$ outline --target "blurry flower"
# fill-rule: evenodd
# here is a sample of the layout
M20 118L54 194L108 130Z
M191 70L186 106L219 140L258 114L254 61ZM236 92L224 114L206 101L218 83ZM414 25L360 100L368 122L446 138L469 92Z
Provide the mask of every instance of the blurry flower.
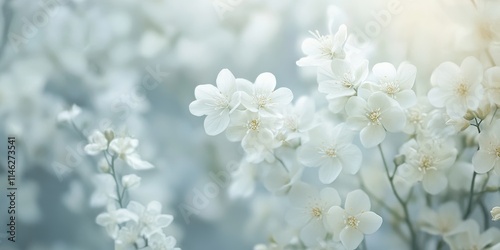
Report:
M124 137L122 138L116 138L112 141L111 141L109 145L109 149L114 153L121 159L125 161L128 165L134 169L139 170L149 169L154 167L150 162L144 161L140 158L139 154L135 152L137 146L138 146L139 140L128 137Z
M116 239L119 229L119 224L132 220L137 222L138 218L137 215L133 213L126 209L121 208L117 209L113 201L107 205L107 212L99 214L96 218L96 223L101 226L105 227L110 237Z
M397 70L395 68L392 64L386 62L382 63L374 64L372 71L377 81L375 84L367 84L372 87L374 91L381 91L396 101L404 108L408 108L412 106L416 103L416 95L412 88L414 84L417 70L415 66L406 62L400 64Z
M75 104L73 104L70 110L65 110L58 114L57 118L58 122L70 122L77 116L81 113L81 108Z
M493 222L494 221L500 220L500 207L493 207L491 211L490 211L492 218Z
M446 235L458 226L462 221L462 215L459 207L456 202L448 202L439 206L438 211L433 211L431 208L425 207L422 210L419 217L420 222L421 230L434 235Z
M353 249L357 248L364 238L364 234L371 234L377 231L380 227L382 223L382 217L373 212L370 211L371 206L369 198L367 194L361 190L357 189L347 194L345 205L345 210L339 206L334 206L330 208L326 216L329 224L333 230L335 240L340 240L347 249Z
M318 245L320 241L324 240L327 233L326 224L327 226L327 211L333 206L340 205L341 201L338 193L335 189L328 187L323 189L319 192L307 184L300 182L293 185L288 195L293 207L286 215L286 219L291 225L300 229L300 239L308 246L313 246Z
M99 131L95 130L90 136L88 140L89 140L90 143L85 146L84 149L86 153L90 155L94 155L98 154L102 151L106 150L108 147L108 141L103 133Z
M120 228L117 234L117 236L115 240L115 250L119 250L123 249L124 250L136 243L139 239L140 234L139 236L140 229L138 223L134 221L129 221L125 223L125 225Z
M479 224L474 220L470 219L463 222L454 230L444 237L445 240L448 244L452 250L470 249L487 250L485 249L493 250L500 249L500 230L494 227L490 228L481 234Z
M276 84L276 79L274 75L270 73L263 73L258 76L253 85L251 85L251 89L242 92L241 97L241 103L244 107L253 112L258 112L264 115L273 115L279 112L284 107L289 104L293 98L293 94L290 89L282 87L275 90Z
M231 116L231 122L226 131L227 138L231 141L240 141L243 148L247 154L247 160L257 164L265 158L269 158L267 154L272 154L272 149L279 146L280 142L275 140L275 136L273 130L281 127L281 121L274 117L266 116L262 116L257 113L246 111L234 111Z
M428 113L432 110L432 106L429 104L428 99L424 97L417 98L417 104L412 107L405 110L407 121L405 126L402 132L409 134L415 134L422 131L425 127L425 126L428 121Z
M130 174L128 175L124 175L122 178L122 186L125 188L132 188L136 187L140 185L141 179L140 177L134 174Z
M485 89L486 94L490 102L495 105L500 106L500 68L499 66L495 66L486 70L485 73L483 84Z
M329 108L332 112L337 113L344 110L346 102L348 101L349 97L356 95L358 86L367 78L368 72L368 60L363 60L355 62L350 62L346 60L333 59L331 62L318 69L318 75L317 79L318 83L318 91L327 94L326 98L329 102Z
M457 155L457 151L455 147L443 143L439 143L431 139L422 138L418 140L412 139L406 143L401 148L400 153L405 155L405 163L398 167L398 173L404 178L411 183L422 181L422 184L425 191L430 194L436 194L442 191L447 187L448 181L445 170L452 166L455 161Z
M305 132L311 129L315 124L314 122L315 108L314 100L312 98L304 97L300 97L296 102L294 106L290 105L285 108L282 115L283 122L283 126L282 130L284 130L285 136L282 142L284 143L297 138L302 138Z
M127 209L138 216L138 223L140 224L141 230L140 234L149 237L155 233L160 232L164 228L168 226L172 223L173 219L172 215L165 214L161 214L161 210L162 206L158 201L152 201L148 204L146 208L141 204L132 200L128 205Z
M172 236L167 236L165 235L161 232L156 232L155 234L151 235L148 239L148 245L151 249L152 250L179 250L181 249L175 247L176 243L176 239Z
M500 173L500 120L495 120L493 124L487 129L483 129L478 136L479 145L479 149L474 155L472 159L473 166L475 171L479 173L485 173L493 169L498 173Z
M384 94L379 92L378 92L371 95L366 102L363 98L357 96L351 97L346 104L346 111L348 115L347 121L347 125L352 127L357 130L361 130L360 135L361 142L365 148L373 147L381 143L385 138L386 134L386 130L390 132L396 132L400 131L404 128L406 121L405 114L398 104Z
M311 33L315 38L306 38L302 44L302 52L307 55L296 62L298 66L318 66L327 61L334 59L334 58L343 59L345 58L346 54L344 50L344 46L347 39L347 29L345 25L341 25L338 30L334 35L330 34L325 36L319 34L319 32Z
M344 128L344 124L340 124L333 128L326 126L322 126L310 132L311 140L305 143L298 149L297 156L300 162L306 166L311 167L320 167L319 172L320 181L325 184L332 183L338 176L342 170L350 174L356 174L360 167L362 160L362 153L358 147L351 143L352 139L351 133Z
M270 191L277 195L281 195L285 194L290 190L291 186L297 182L300 178L303 170L303 166L297 162L293 161L288 164L283 160L285 164L284 166L280 161L277 160L273 163L267 168L262 179L264 186ZM287 156L286 159L290 159Z
M475 110L478 108L484 92L481 82L483 78L483 66L475 57L466 57L463 61L460 67L452 62L445 62L439 65L434 71L431 76L431 82L434 87L429 91L428 96L430 103L434 106L440 108L445 107L448 113L455 113L459 115L464 115L469 110Z
M225 130L229 124L230 120L229 114L239 105L239 99L236 95L236 80L233 74L228 69L222 69L219 73L216 80L217 87L210 84L198 85L195 90L195 94L196 100L189 105L190 112L196 116L201 116L205 115L207 116L204 121L204 126L205 130L208 135L215 135L219 134Z
M243 159L237 170L231 173L232 179L231 183L228 190L230 197L247 197L253 194L255 188L257 173L256 169L258 166L254 164L248 162Z

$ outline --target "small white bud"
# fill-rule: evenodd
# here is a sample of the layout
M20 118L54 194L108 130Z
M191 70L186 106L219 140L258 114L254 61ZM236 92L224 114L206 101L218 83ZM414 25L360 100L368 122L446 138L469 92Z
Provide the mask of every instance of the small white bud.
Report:
M492 207L491 213L490 211L492 218L492 220L495 221L500 220L500 207L494 207L493 209Z
M141 178L138 176L134 174L129 174L131 175L126 175L122 177L122 184L124 188L132 188L136 187L140 185Z

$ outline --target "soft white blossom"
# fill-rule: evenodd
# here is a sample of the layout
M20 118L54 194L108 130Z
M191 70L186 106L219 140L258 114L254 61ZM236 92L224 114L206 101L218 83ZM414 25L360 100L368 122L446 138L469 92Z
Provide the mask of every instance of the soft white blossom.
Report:
M276 79L274 75L266 72L259 75L256 79L254 84L248 89L241 92L241 103L244 107L253 112L258 112L263 115L273 115L278 113L282 108L291 103L293 95L290 89L282 87L275 90L276 84Z
M139 143L138 139L134 139L129 137L124 137L120 138L116 138L111 141L109 145L110 151L114 153L118 157L123 160L131 167L137 170L141 170L153 168L154 166L150 163L141 159L138 153L136 153L136 149Z
M494 221L500 220L500 207L496 206L498 207L493 207L491 211L490 211L492 218L493 222Z
M346 102L348 101L349 97L356 95L359 85L367 78L368 72L368 60L360 60L351 62L346 60L334 59L331 62L324 65L318 69L318 75L317 79L318 83L318 91L327 95L326 97L329 102L329 109L335 113L341 112L345 107Z
M196 100L192 102L189 106L190 111L193 115L200 116L206 115L207 116L204 121L204 126L205 130L208 135L216 135L224 131L230 123L230 114L239 104L239 98L236 92L237 90L236 80L233 74L228 69L224 69L219 72L216 81L217 88L210 84L198 85L195 90L195 94Z
M300 239L308 246L314 246L324 239L327 233L327 211L333 206L338 206L341 202L339 194L335 189L328 187L321 190L320 192L307 184L299 182L292 186L288 196L293 207L286 215L286 219L291 225L300 229Z
M137 215L126 209L122 208L117 208L114 203L109 203L107 207L107 212L99 214L96 218L96 223L101 226L105 227L109 235L114 239L117 237L119 229L119 224L132 220L137 222L138 218Z
M328 222L333 230L334 239L340 240L346 249L354 249L358 247L366 234L373 234L379 229L382 223L382 217L373 212L370 211L371 205L368 195L360 189L348 192L345 202L345 208L341 208L340 206L334 206L330 208L327 214Z
M88 139L90 143L85 146L84 149L87 154L91 155L95 155L100 153L108 148L108 141L103 133L99 131L95 130L89 137Z
M134 188L140 185L141 179L140 177L134 174L128 174L130 175L126 175L122 176L122 186L125 188Z
M425 138L422 138L417 140L413 139L404 144L401 148L400 153L405 155L405 163L404 163L398 167L398 173L404 178L411 183L422 181L422 184L425 191L431 194L436 194L442 191L447 187L448 181L446 174L446 171L455 161L457 154L457 149L448 143L440 143L434 140Z
M141 204L132 200L128 205L127 209L133 213L138 217L138 223L140 224L141 230L140 234L149 237L155 233L160 232L164 228L168 226L172 223L173 219L172 215L165 214L161 214L161 210L162 206L158 201L152 201L145 207Z
M319 167L319 177L321 182L325 184L333 182L338 176L342 170L347 173L352 174L356 174L361 166L362 158L362 154L359 148L352 143L352 133L345 128L343 123L334 127L326 126L321 126L311 131L310 136L310 141L305 143L299 148L297 153L299 161L306 166L311 167Z
M468 109L473 111L478 108L484 92L481 82L483 79L483 66L475 57L466 57L463 61L461 65L459 66L451 62L445 62L439 65L434 71L431 76L431 83L434 87L429 91L428 96L430 103L437 108L445 107L448 113L456 113L464 116Z
M421 230L434 235L446 235L456 228L462 221L462 214L460 210L459 205L455 202L448 202L439 206L438 210L435 211L428 207L423 207L419 217Z
M483 83L486 95L491 103L500 106L500 68L499 66L495 66L486 70L484 74L484 79Z
M370 83L363 85L363 88L368 88L372 92L379 91L384 93L396 101L404 108L408 108L414 105L417 100L416 95L412 88L415 82L417 70L415 66L406 62L400 64L397 70L392 64L385 62L374 65L372 70L376 81L374 83Z
M317 31L314 33L310 32L315 38L306 38L302 44L302 52L307 55L296 62L298 66L318 66L325 62L336 58L340 59L344 59L346 55L344 47L347 39L347 28L345 25L341 25L338 30L335 34L331 34L324 36Z
M66 110L59 113L57 117L58 122L70 122L81 113L81 109L78 105L74 104L73 104L70 110Z
M498 173L500 173L500 121L496 120L487 130L483 130L478 136L479 145L479 149L474 155L472 159L473 166L475 171L479 173L485 173L493 169Z
M469 219L461 223L456 229L451 232L444 238L452 250L472 249L476 250L495 250L500 249L500 231L498 228L492 227L482 233L480 232L480 228L477 222L474 220Z
M377 92L370 96L367 101L360 97L356 96L350 98L346 105L346 111L348 116L346 124L356 130L360 130L360 139L363 146L368 148L373 147L381 143L385 139L386 131L393 132L401 131L404 127L406 122L406 118L404 113L400 106L393 100L383 93Z
M176 248L175 246L177 242L175 238L172 236L167 236L161 232L158 232L149 237L148 241L148 245L151 250L180 250L180 248Z

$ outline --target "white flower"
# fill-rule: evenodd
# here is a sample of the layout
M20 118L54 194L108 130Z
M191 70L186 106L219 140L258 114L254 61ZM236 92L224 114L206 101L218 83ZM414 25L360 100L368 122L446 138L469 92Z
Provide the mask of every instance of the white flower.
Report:
M297 156L300 162L306 166L311 167L320 167L319 172L320 181L325 184L332 183L338 176L342 170L350 174L356 174L361 166L362 158L362 154L359 148L351 143L352 139L351 133L344 128L344 124L341 124L334 127L322 126L312 130L310 134L311 140L303 145L298 149Z
M446 169L454 164L457 153L456 148L444 143L439 143L431 139L420 139L418 140L412 139L401 147L400 153L405 155L405 163L404 163L398 167L398 173L404 178L411 183L422 181L425 192L432 194L436 194L447 188L448 180L446 176Z
M130 174L128 175L124 175L122 178L122 185L124 188L128 188L128 189L136 187L140 185L141 179L140 177L134 174Z
M107 212L99 214L96 218L96 223L101 226L105 227L109 235L114 239L116 239L119 229L119 224L126 222L131 220L136 221L138 220L137 215L133 213L126 209L121 208L117 209L114 203L109 203L107 207Z
M500 67L496 66L488 69L485 71L484 82L483 82L486 94L490 102L495 105L500 106Z
M257 113L246 111L234 111L231 116L231 123L226 131L227 138L231 141L241 141L243 148L247 154L247 160L256 163L269 158L272 154L272 150L280 145L280 142L275 140L274 129L282 127L281 121L274 117L262 116Z
M73 104L70 110L66 110L59 113L57 117L57 121L60 122L70 122L77 116L81 113L81 109L78 105L74 104Z
M326 227L327 221L326 212L333 206L340 205L341 201L338 192L334 189L329 187L322 189L320 193L312 187L304 183L300 182L293 185L288 195L293 207L286 215L286 219L291 225L300 229L300 239L308 246L318 245L320 241L324 240L327 233Z
M492 218L493 222L494 221L500 220L500 207L496 206L498 207L493 207L491 211L490 211Z
M345 210L339 206L334 206L329 209L327 216L329 225L332 227L335 240L340 240L347 249L356 249L362 241L365 234L371 234L377 231L380 227L382 223L382 217L373 212L370 211L371 206L369 198L362 190L355 190L347 194L345 205Z
M119 230L117 236L115 240L115 250L122 249L127 249L129 248L126 248L135 243L139 240L139 236L140 228L138 223L134 221L128 221Z
M474 220L470 219L463 222L454 230L449 235L444 238L452 250L472 249L483 250L495 250L500 249L500 230L494 227L490 228L481 234L479 224Z
M434 71L431 76L431 83L434 87L429 91L428 96L430 103L437 108L446 107L446 109L449 114L454 113L464 116L468 109L473 111L478 108L484 92L481 82L483 78L483 68L481 63L474 57L466 57L463 61L460 67L452 62L445 62L439 65Z
M110 142L109 149L114 153L121 159L125 161L128 165L134 169L139 170L149 169L154 167L150 162L144 161L140 158L139 154L135 152L136 149L139 143L138 139L134 139L129 137L125 137L121 138L115 138Z
M432 210L431 208L425 207L422 210L419 217L420 221L421 230L434 235L446 235L456 228L462 221L462 215L459 207L456 202L447 202L439 207L437 211Z
M205 115L207 116L204 121L204 126L205 130L208 135L216 135L224 131L229 124L230 120L229 114L239 105L239 99L236 92L237 89L236 84L236 80L233 74L227 69L222 69L218 75L216 81L217 87L210 84L198 85L195 90L195 94L196 100L189 105L190 112L196 116L201 116Z
M290 105L285 108L282 115L283 123L283 127L281 131L285 135L281 143L286 143L294 139L298 138L302 138L306 132L312 128L316 124L314 123L315 107L314 100L307 97L300 97L297 101L294 106Z
M158 201L152 201L148 204L146 208L138 202L132 201L128 204L127 209L132 212L138 216L138 223L140 224L141 230L140 234L149 237L155 233L160 231L164 228L171 224L173 220L173 216L166 214L161 214L161 210L162 206Z
M88 139L91 142L85 146L84 149L87 154L91 155L95 155L107 149L108 147L108 141L105 136L102 132L96 130L90 135Z
M241 93L241 103L244 107L253 112L258 112L264 115L273 115L279 112L281 108L282 108L289 104L293 100L293 95L290 89L282 87L275 90L276 84L276 79L274 75L270 73L261 73L257 78L254 84L250 88L246 90Z
M415 66L406 62L401 63L397 70L395 68L392 64L385 62L374 65L372 70L377 82L373 84L368 84L365 86L372 88L372 91L381 91L396 101L404 108L408 108L412 106L416 103L416 95L412 88L414 84L417 70Z
M432 106L428 103L428 99L424 97L419 97L416 104L412 107L405 110L407 121L405 126L403 132L407 134L415 134L418 132L422 132L428 122L429 118L428 116L430 111L432 110Z
M158 232L149 237L148 240L148 244L151 250L179 250L181 249L175 247L176 243L176 239L174 237L170 236L165 236L162 232Z
M318 31L311 33L315 38L306 38L302 44L302 50L306 57L301 58L297 63L298 66L318 66L325 62L336 58L340 59L344 59L346 55L344 48L347 38L347 29L345 25L341 25L335 35L330 34L325 36L320 35Z
M385 138L386 134L386 130L390 132L396 132L400 131L404 128L406 121L405 115L402 109L392 100L383 93L377 92L370 96L366 102L362 97L355 96L350 98L346 105L346 111L348 115L347 124L357 130L361 130L360 135L361 142L365 148L369 148L380 144Z
M500 174L500 120L495 120L493 124L487 130L483 129L483 130L478 136L479 145L479 149L474 155L472 159L474 170L478 173L485 173L493 169Z
M337 113L343 110L347 101L348 101L349 97L356 95L358 86L367 78L368 72L368 60L362 60L355 62L349 62L345 60L333 59L331 62L318 69L318 75L317 79L318 83L318 92L327 94L326 98L329 102L329 108L332 112Z

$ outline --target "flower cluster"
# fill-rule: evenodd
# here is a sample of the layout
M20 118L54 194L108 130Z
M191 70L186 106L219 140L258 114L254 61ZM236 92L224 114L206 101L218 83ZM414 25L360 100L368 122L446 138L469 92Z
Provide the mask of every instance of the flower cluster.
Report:
M96 204L106 204L106 211L97 216L96 223L105 228L108 234L115 241L115 249L140 249L163 250L180 250L175 247L177 241L174 237L165 235L163 229L171 224L173 220L173 215L162 214L162 204L157 201L151 201L146 207L131 199L126 207L124 203L129 190L140 186L141 178L133 173L120 176L116 160L120 160L135 170L144 170L154 168L152 164L141 159L136 150L139 143L137 139L129 137L117 137L112 129L103 132L95 130L88 138L89 143L83 148L88 155L102 155L99 167L101 173L96 175L98 191L94 194L91 203Z
M364 240L364 235L375 233L381 226L383 218L371 211L370 199L378 201L375 209L388 210L394 231L406 226L406 231L399 233L412 249L420 249L431 241L440 246L445 243L452 249L497 249L500 245L500 231L483 222L483 234L475 218L482 212L485 218L489 217L485 197L488 193L500 191L498 180L500 173L500 116L497 112L500 102L500 67L473 56L465 57L460 66L450 61L442 63L428 76L417 77L417 67L406 60L397 65L387 62L375 63L370 70L368 56L357 48L345 25L340 25L337 32L324 36L316 32L301 45L306 56L296 62L298 66L316 69L317 90L325 101L302 97L292 105L293 94L288 88L276 88L276 78L269 72L258 76L255 83L236 78L226 69L222 70L216 80L217 87L210 85L201 85L195 88L195 99L190 106L191 113L197 116L205 115L205 129L208 135L216 135L225 131L228 140L239 142L246 153L230 187L230 193L248 196L255 192L255 181L260 179L268 190L277 196L287 196L292 208L282 221L278 220L273 223L283 225L268 231L272 243L256 245L255 249L356 249ZM377 175L352 179L358 173L375 173L381 164L386 182L373 184ZM388 141L401 143L392 149L393 164L387 160L382 144ZM366 161L367 154L375 148L379 149L380 163ZM392 201L371 191L371 186L389 193L396 199ZM307 167L318 168L318 179L312 179L305 175ZM416 219L410 211L410 205L420 206L426 204ZM498 220L498 206L491 210L492 220ZM339 192L347 193L343 208ZM420 89L416 92L416 82L421 80ZM317 191L318 185L329 185ZM439 201L449 201L444 204L434 204Z

